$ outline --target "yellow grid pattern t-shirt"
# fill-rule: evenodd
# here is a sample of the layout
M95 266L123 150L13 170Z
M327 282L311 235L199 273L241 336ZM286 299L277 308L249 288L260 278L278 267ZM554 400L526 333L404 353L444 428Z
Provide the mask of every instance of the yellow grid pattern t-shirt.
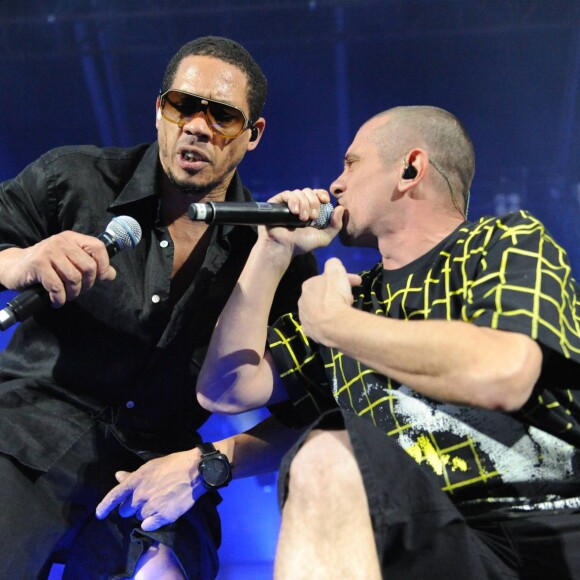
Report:
M312 342L303 333L295 314L286 314L269 329L269 347L295 410L303 423L309 423L322 412L337 405L367 419L398 442L422 467L434 474L454 501L504 496L547 495L561 491L563 482L570 482L578 476L580 433L580 295L565 252L550 236L543 224L524 210L501 217L488 217L463 225L423 257L396 271L386 271L380 263L362 275L362 285L353 289L354 307L377 315L412 321L430 319L459 320L485 327L523 333L538 341L544 352L544 369L529 401L519 412L511 414L436 402L335 350Z

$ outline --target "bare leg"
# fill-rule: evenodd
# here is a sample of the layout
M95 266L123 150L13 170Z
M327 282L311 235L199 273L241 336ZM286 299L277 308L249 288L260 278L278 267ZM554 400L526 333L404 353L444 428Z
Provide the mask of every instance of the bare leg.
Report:
M274 576L276 580L335 580L342 577L351 580L379 580L381 576L367 500L361 475L354 457L348 434L344 431L326 431L314 430L295 457L290 468L289 493L284 507L276 557Z
M185 577L172 550L163 544L155 542L143 555L138 562L133 580L185 580Z

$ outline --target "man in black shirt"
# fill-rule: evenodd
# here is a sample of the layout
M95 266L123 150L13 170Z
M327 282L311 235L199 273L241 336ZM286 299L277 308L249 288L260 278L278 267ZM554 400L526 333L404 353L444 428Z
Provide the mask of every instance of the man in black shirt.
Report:
M338 203L327 230L264 228L217 326L198 384L200 402L208 409L230 413L290 400L295 413L285 408L280 419L313 425L282 462L279 479L283 514L275 567L276 578L478 578L580 578L580 301L568 258L540 221L526 211L466 221L467 205L474 168L474 153L470 138L454 115L435 107L398 107L370 118L359 130L345 157L344 171L329 187ZM370 271L350 275L336 258L328 260L323 274L305 282L297 313L287 313L267 329L267 307L292 256L328 244L338 233L346 243L378 248L382 258ZM330 197L327 191L307 189L279 194L272 201L286 202L302 219Z
M277 467L276 457L297 435L272 420L250 432L214 443L221 456L202 443L196 431L210 415L196 403L195 384L213 328L257 236L250 227L211 226L187 218L187 208L193 201L251 201L236 169L246 152L257 147L266 124L261 114L266 94L266 80L252 57L237 43L220 37L204 37L184 45L168 64L156 106L157 143L130 148L64 147L48 152L13 179L0 185L0 285L19 291L33 284L43 286L54 308L44 308L20 324L0 359L0 494L2 498L0 578L33 578L45 576L53 561L66 562L65 578L131 577L138 570L138 578L214 578L217 572L217 550L220 540L217 488L228 483L232 472L237 477ZM115 216L132 216L143 230L140 243L109 260L104 244L96 237ZM272 311L277 316L295 305L302 281L317 271L313 255L296 260ZM95 518L97 502L119 481L123 484L111 493L122 501L118 511L104 505ZM202 452L210 456L205 462L226 471L207 468L203 478L198 469Z

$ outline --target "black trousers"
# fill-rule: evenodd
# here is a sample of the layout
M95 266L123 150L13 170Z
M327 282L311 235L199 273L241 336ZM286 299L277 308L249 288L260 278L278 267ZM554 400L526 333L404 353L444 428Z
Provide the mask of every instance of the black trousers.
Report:
M218 568L217 549L221 541L221 530L216 507L220 497L205 493L190 511L175 522L155 532L143 532L137 519L120 517L116 510L104 520L97 520L94 514L95 506L116 483L114 473L119 470L133 471L143 464L143 460L136 454L123 447L104 425L97 423L84 434L48 472L37 472L20 464L10 456L0 455L0 578L14 580L45 579L53 561L65 563L64 580L106 580L130 577L139 558L155 540L161 542L173 549L187 577L191 579L208 580L215 578Z
M293 458L312 429L347 430L364 482L383 577L406 580L446 580L450 578L475 579L518 578L529 580L543 580L547 578L570 579L580 578L580 513L571 511L544 514L510 520L493 521L477 526L469 523L439 487L437 481L426 472L393 440L368 421L341 410L334 410L323 415L301 438L283 459L279 476L279 499L282 507L288 492L289 468Z

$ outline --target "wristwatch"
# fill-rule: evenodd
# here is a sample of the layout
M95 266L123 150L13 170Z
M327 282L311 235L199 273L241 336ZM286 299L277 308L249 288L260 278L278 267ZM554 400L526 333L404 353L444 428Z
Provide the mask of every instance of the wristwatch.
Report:
M212 443L201 443L196 446L201 450L201 458L198 467L203 486L208 490L217 489L227 486L232 479L233 464L230 463L226 455L217 450Z

